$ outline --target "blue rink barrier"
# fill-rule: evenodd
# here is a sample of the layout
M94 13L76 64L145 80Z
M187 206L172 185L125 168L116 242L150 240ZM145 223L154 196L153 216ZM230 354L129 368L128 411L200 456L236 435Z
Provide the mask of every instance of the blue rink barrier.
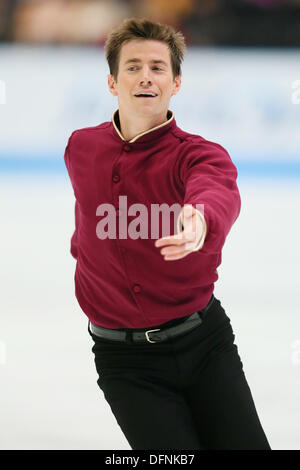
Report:
M300 161L294 160L289 161L285 160L265 161L236 159L232 158L233 161L238 171L238 177L253 178L269 178L300 178ZM62 175L67 172L63 158L59 159L55 158L23 158L17 157L1 158L0 156L0 173L19 174L25 173L34 174L53 174Z

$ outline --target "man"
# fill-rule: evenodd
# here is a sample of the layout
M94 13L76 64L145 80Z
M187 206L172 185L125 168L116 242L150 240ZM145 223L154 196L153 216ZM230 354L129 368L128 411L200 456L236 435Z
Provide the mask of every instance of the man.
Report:
M105 46L110 72L108 79L109 91L118 98L118 109L114 112L112 121L72 132L65 153L65 161L75 194L75 231L71 240L71 252L76 260L75 289L77 299L88 320L88 331L92 338L99 386L132 449L271 449L261 425L243 369L229 317L213 293L225 239L239 214L241 202L236 182L237 171L225 149L220 145L183 131L176 124L173 112L168 109L171 97L179 92L181 83L181 65L185 48L184 37L169 26L133 18L125 21L110 34ZM177 229L162 232L168 215ZM162 225L154 210L163 206ZM169 209L178 204L176 215ZM138 211L140 216L132 220Z

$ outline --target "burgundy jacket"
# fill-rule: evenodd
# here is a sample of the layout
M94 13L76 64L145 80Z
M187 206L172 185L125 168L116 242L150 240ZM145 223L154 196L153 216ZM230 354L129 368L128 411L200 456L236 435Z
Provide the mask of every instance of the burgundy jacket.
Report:
M64 158L75 196L75 230L71 238L71 254L76 259L75 282L75 294L80 307L92 323L107 328L141 328L154 326L182 316L188 315L206 306L214 290L214 284L218 278L217 267L221 264L222 248L227 236L240 211L241 201L236 181L237 170L226 150L219 144L208 141L200 136L185 132L178 127L172 111L168 111L166 122L138 135L129 141L125 140L120 131L119 116L116 110L111 121L74 131L69 138L65 151ZM160 251L154 244L159 237L176 234L176 216L178 228L178 214L170 213L170 222L167 233L163 231L162 220L151 218L151 206L167 204L169 208L176 203L181 209L185 203L197 208L202 205L207 230L204 243L201 248L178 260L165 260ZM139 212L132 213L135 204L141 204L149 211L139 219L143 223L135 230L145 233L138 237L124 235L124 230L138 218ZM110 231L106 238L102 235L108 214ZM152 238L151 225L157 230ZM149 230L145 236L146 221Z

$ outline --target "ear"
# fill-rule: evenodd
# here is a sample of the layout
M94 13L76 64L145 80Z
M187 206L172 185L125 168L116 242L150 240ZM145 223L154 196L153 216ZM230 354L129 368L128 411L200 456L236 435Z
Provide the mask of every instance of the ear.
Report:
M110 74L107 76L108 80L108 84L109 90L113 96L118 96L118 93L116 89L116 82L113 75Z
M173 86L173 90L172 95L176 95L179 91L181 86L181 75L178 75L177 77L176 75Z

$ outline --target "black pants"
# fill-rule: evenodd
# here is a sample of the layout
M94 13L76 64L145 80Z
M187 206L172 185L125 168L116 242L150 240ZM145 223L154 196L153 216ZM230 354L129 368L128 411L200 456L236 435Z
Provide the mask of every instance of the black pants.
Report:
M95 356L95 365L99 377L97 382L131 448L139 450L157 449L172 450L271 450L257 413L251 392L247 382L237 347L234 343L235 336L229 319L219 301L216 297L201 325L191 331L175 338L159 343L125 343L101 339L89 332L94 342L92 349Z

